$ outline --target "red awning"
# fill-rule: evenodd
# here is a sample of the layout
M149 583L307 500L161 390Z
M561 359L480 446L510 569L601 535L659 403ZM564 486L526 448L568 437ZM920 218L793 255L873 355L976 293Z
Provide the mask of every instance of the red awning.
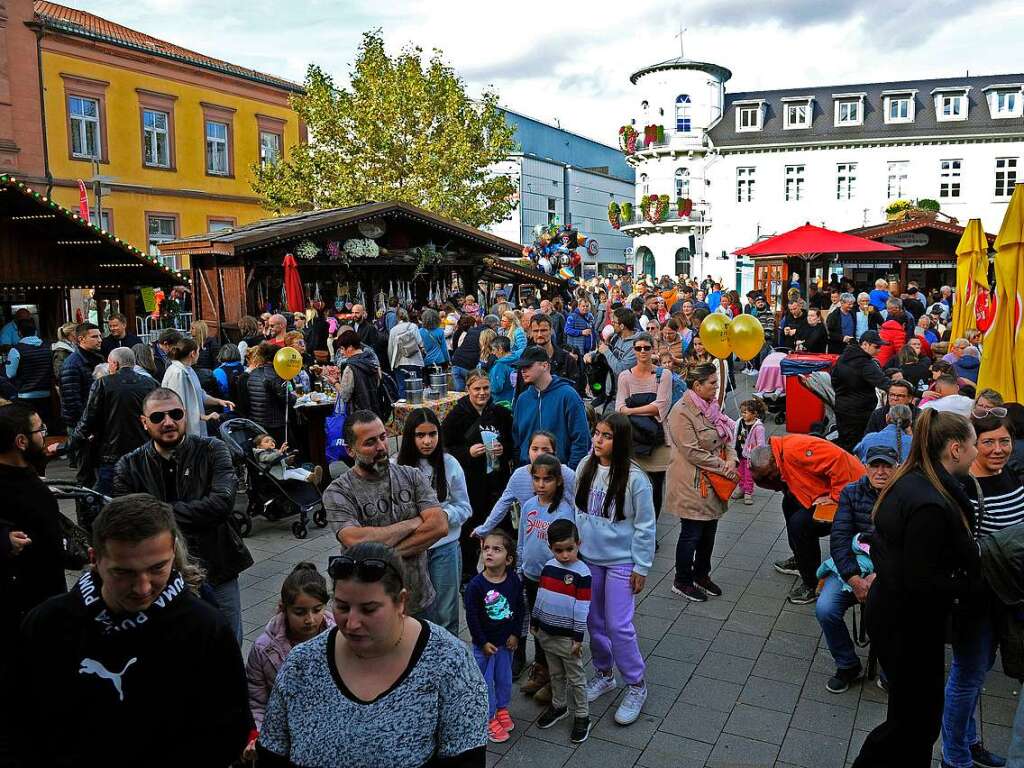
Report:
M748 256L811 256L830 253L858 253L900 251L900 247L807 224L790 231L758 242L735 251L735 255Z

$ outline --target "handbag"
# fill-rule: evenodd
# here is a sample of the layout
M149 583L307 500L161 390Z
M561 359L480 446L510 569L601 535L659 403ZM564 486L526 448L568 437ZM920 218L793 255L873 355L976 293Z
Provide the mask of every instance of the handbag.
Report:
M709 470L702 470L702 495L707 496L706 487L710 486L715 495L721 500L727 502L731 499L732 495L739 483L738 479L732 480L721 474L716 473ZM719 456L725 461L727 454L725 448L723 447Z
M665 444L665 437L663 425L656 419L650 416L629 415L628 417L633 430L635 455L644 456L650 455L655 447ZM652 404L656 398L655 393L637 393L625 398L624 405L631 408Z
M325 419L325 456L328 462L331 463L349 458L349 454L344 439L344 428L346 417L345 403L338 398L334 412Z

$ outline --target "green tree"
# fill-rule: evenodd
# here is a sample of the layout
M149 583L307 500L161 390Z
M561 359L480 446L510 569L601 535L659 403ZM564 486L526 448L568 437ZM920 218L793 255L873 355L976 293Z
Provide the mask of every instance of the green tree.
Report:
M498 107L496 94L488 89L478 101L469 98L461 81L436 50L425 65L419 47L408 47L395 57L387 56L381 31L365 32L353 69L350 89L339 89L330 76L314 65L309 65L304 94L293 97L292 106L310 130L311 142L295 147L287 157L267 166L253 166L253 188L270 211L304 210L353 205L371 201L405 201L473 226L485 226L505 219L514 207L514 185L508 177L488 171L490 165L503 160L516 150L512 131Z

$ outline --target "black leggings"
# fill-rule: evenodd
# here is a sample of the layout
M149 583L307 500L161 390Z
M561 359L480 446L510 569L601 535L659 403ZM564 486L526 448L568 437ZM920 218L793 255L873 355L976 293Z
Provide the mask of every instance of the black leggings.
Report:
M661 509L662 507L665 471L659 472L647 472L648 477L651 481L653 502L656 520L660 518Z

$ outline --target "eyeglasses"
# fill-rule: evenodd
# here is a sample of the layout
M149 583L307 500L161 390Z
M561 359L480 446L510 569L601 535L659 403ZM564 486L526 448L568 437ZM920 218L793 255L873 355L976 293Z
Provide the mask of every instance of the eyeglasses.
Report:
M378 558L365 558L358 560L346 555L329 556L328 563L328 573L333 580L348 580L354 575L360 581L369 583L380 581L390 567L401 579L402 575L391 563L386 560Z
M637 352L649 352L654 348L650 345L636 345L633 349Z
M48 433L48 427L44 424L38 429L32 430L28 433L29 435L39 433L41 436L46 437Z
M152 424L155 425L161 424L168 416L173 421L179 421L183 419L185 414L184 410L179 408L163 411L155 411L148 415L147 417Z
M997 407L999 406L990 408L976 407L972 410L973 417L977 419L983 419L989 416L993 416L997 418L1005 418L1009 411L1004 407Z

